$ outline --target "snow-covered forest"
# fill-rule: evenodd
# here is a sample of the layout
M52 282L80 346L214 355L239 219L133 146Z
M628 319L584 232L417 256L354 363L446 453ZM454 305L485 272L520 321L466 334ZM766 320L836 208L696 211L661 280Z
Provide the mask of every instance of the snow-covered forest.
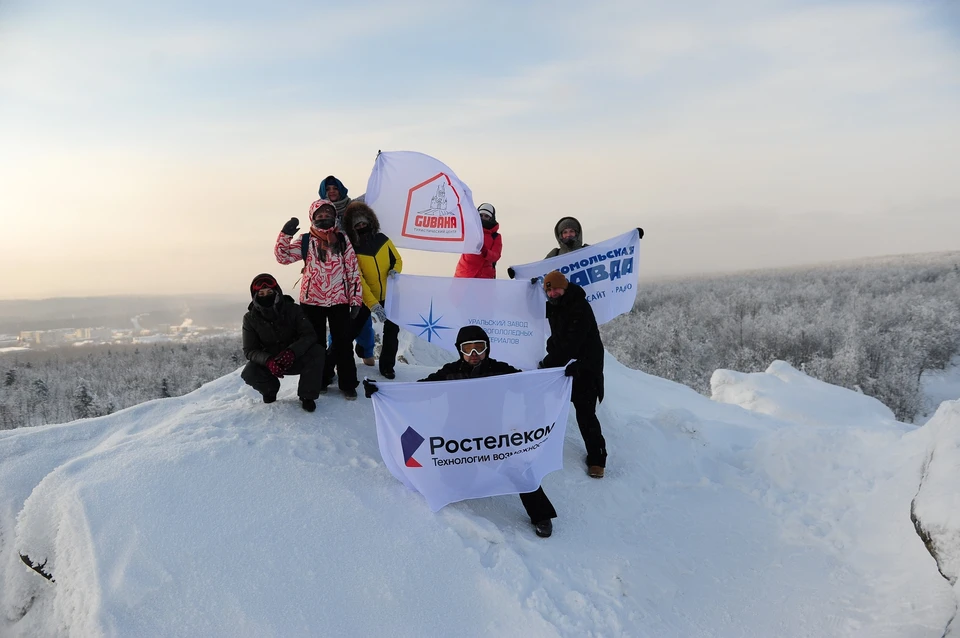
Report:
M922 374L943 368L960 349L960 253L954 252L873 259L799 269L761 271L742 274L656 283L642 282L633 312L602 326L605 348L624 364L689 386L709 396L711 373L721 368L760 373L778 358L818 379L871 395L891 408L899 420L910 422L924 408L920 382Z
M876 259L791 270L776 270L665 282L642 282L634 310L602 327L605 346L617 359L634 368L684 384L709 396L711 375L716 368L758 373L779 358L823 381L861 391L887 404L900 420L909 422L926 407L920 383L923 374L944 368L960 350L960 252ZM108 414L155 398L182 395L239 367L243 362L239 336L212 338L188 345L168 344L66 348L43 352L13 352L0 355L0 430Z
M0 429L64 422L82 418L105 415L152 399L184 395L206 383L238 368L243 362L239 334L231 337L217 337L186 344L107 345L84 347L66 347L48 351L28 352L18 351L0 355Z

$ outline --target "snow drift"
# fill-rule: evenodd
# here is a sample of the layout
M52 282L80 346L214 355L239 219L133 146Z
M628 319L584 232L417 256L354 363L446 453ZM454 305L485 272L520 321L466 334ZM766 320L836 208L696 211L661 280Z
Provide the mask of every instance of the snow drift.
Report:
M625 368L607 356L607 398L599 412L611 455L606 479L595 481L584 474L582 442L571 416L564 452L565 468L548 476L543 485L559 512L552 539L536 538L516 496L456 503L433 515L422 498L395 481L380 461L370 401L345 402L336 391L320 399L317 414L304 414L296 400L296 378L284 378L279 403L265 406L234 372L183 397L151 401L108 417L0 433L0 635L88 636L509 635L550 636L940 636L955 611L955 596L910 522L910 508L925 466L929 485L957 470L960 460L942 454L943 471L927 461L934 428L917 429L893 421L889 411L860 395L820 383L778 362L759 376L717 371L713 401L674 383ZM416 380L448 358L407 339L397 379ZM916 506L934 530L956 530L955 503L933 494ZM20 553L45 566L53 582L24 567Z

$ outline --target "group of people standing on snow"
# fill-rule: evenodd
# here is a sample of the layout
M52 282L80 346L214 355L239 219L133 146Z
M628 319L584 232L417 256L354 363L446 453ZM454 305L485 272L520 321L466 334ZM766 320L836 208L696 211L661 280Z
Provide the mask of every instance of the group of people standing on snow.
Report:
M248 361L241 378L263 396L264 403L275 402L283 375L299 375L298 393L303 409L312 413L336 375L338 387L347 400L356 400L359 383L354 353L367 365L374 365L373 316L384 326L378 371L385 379L394 379L400 327L387 318L383 308L389 277L402 270L402 258L391 240L381 232L377 214L359 197L352 200L342 182L331 174L320 183L319 198L308 207L309 231L297 236L300 221L295 217L286 222L276 240L273 254L281 265L303 261L299 304L283 293L275 277L265 273L255 277L250 286L251 302L243 320L243 350ZM565 367L565 375L573 377L572 401L587 453L585 460L589 477L603 478L608 454L596 409L604 394L603 368L604 352L598 325L583 288L569 281L557 270L542 277L547 317L551 331L540 368ZM521 370L491 358L489 337L480 326L464 326L455 339L460 358L420 381L466 379L515 373ZM480 253L461 255L454 277L494 279L503 244L493 204L483 203L478 208L484 239ZM520 497L538 536L550 537L556 511L541 487ZM579 221L565 216L554 227L558 245L546 257L568 253L585 246ZM363 382L367 398L377 391L376 382ZM539 277L530 282L539 285Z

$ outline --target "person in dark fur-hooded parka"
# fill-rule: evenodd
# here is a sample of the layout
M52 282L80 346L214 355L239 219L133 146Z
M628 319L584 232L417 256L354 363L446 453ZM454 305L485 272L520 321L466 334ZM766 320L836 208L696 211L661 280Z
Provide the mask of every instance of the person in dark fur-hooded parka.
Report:
M387 288L391 275L402 272L402 259L399 252L391 240L381 232L378 217L372 208L362 202L355 201L346 207L342 222L343 228L355 251L360 271L363 299L366 310L354 322L354 338L358 337L372 315L383 324L383 336L379 364L380 373L389 380L395 378L395 367L398 348L399 326L388 319L383 307L386 299Z
M583 243L582 227L580 223L576 218L570 217L564 217L559 220L555 226L555 237L559 246L552 249L545 257L549 258L565 254L590 245Z

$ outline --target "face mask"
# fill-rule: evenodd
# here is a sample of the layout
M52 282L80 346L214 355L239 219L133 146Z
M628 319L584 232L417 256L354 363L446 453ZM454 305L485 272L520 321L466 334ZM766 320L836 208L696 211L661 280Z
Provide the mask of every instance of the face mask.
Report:
M574 236L566 238L561 240L562 241L560 242L569 247L573 246L575 244L577 237L575 234Z
M255 298L256 304L262 307L267 308L274 306L277 300L277 296L275 292L270 293L265 295L256 295Z
M491 217L489 218L485 217L481 217L481 223L483 228L488 229L492 229L498 223Z
M334 227L335 223L335 219L325 218L321 218L313 220L313 226L319 229L324 230L328 230Z

